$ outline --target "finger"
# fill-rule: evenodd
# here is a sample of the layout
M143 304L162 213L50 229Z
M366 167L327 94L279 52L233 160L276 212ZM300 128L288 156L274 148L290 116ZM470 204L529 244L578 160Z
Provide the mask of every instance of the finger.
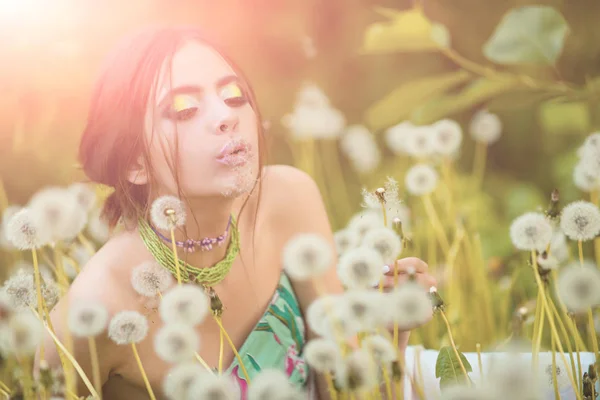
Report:
M428 271L428 265L424 261L418 258L414 257L409 257L397 260L396 260L395 264L397 272L404 272L406 273L413 269L415 273L423 273ZM386 275L392 275L395 273L391 267L388 272L385 272Z
M431 275L427 274L416 274L413 279L418 284L427 290L433 286L437 287L437 282L436 278ZM395 281L394 277L385 276L383 285L385 289L390 289L396 286L399 286L409 281L410 277L408 274L399 274L396 281Z

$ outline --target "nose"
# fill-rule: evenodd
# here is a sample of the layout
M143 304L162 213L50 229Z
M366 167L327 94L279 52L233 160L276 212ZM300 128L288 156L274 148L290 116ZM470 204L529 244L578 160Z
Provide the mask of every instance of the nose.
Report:
M228 116L228 117L217 120L215 124L214 132L217 134L224 134L236 132L238 128L239 123L239 119L235 116Z

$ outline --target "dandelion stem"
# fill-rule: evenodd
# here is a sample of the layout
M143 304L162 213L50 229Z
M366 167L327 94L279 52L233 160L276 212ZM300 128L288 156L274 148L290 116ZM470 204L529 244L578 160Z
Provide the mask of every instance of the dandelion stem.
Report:
M338 394L333 383L333 379L331 373L332 372L326 371L324 374L325 379L327 383L329 393L332 400L337 400L338 396L336 395Z
M11 390L1 379L0 381L0 388L9 394L10 394Z
M382 366L382 371L384 379L387 399L392 399L392 390L391 383L387 368L386 366Z
M394 348L398 348L399 338L399 326L397 321L395 321L393 325L393 344ZM396 287L398 283L398 269L394 264L393 277L394 287Z
M594 322L591 308L588 308L587 312L588 320L588 333L589 339L591 343L591 348L593 349L595 362L594 367L598 361L598 352L599 354L598 344L594 328ZM584 263L582 240L579 240L578 243L579 256L580 266L583 267Z
M95 338L91 335L88 339L89 348L91 360L94 385L99 395L99 399L102 400L102 384L99 364L98 353Z
M565 324L569 331L569 334L573 337L575 342L579 344L580 351L587 351L587 347L584 343L582 338L572 319L568 314L565 305L558 299L561 310L564 315L566 320ZM556 271L552 271L552 277L555 294L558 292L556 287L557 277ZM553 303L550 296L550 305L556 308ZM562 324L562 320L559 318L559 324Z
M94 247L90 241L81 233L80 232L77 236L77 237L80 242L86 249L90 255L94 255L95 253L96 252Z
M440 309L439 312L443 319L447 329L448 335L451 345L452 348L458 361L462 371L465 376L468 388L469 387L471 387L471 383L465 367L461 359L455 344L454 341L451 330L450 325L446 316L443 310Z
M560 342L559 338L554 321L550 312L550 309L546 300L546 296L542 295L541 299L542 299L544 309L546 313L550 325L551 333L556 339L556 343L563 361L564 365L568 365L566 359L564 355L564 351ZM536 251L532 249L531 255L532 255L534 274L539 290L544 291L544 286L539 275L536 255ZM574 389L577 387L575 380L571 372L567 368L567 373ZM576 395L578 400L582 400L580 392L576 391Z
M177 277L178 284L181 285L182 281L181 280L181 273L179 263L178 255L176 245L174 227L170 230L171 239L172 249L174 255L175 265L176 265Z
M0 212L3 212L8 206L8 199L4 185L4 184L1 178L0 179Z
M555 399L561 399L558 388L556 364L556 350L555 339L553 335L551 338L552 360L552 380L555 397Z
M540 311L540 321L538 326L538 330L535 333L534 340L534 344L533 361L534 369L537 373L538 363L538 357L541 347L541 341L542 339L545 320L545 313ZM542 310L541 298L543 295L542 289L538 289L538 302L537 306Z
M424 195L422 197L426 212L433 225L435 231L438 237L438 240L443 250L445 255L447 255L449 251L450 246L444 230L441 223L431 199L430 195Z
M220 330L219 339L219 355L218 368L219 374L221 374L223 369L224 348L224 340L223 329Z
M577 341L575 341L576 352L578 373L577 374L578 378L579 390L580 394L583 390L583 380L581 375L582 367L580 353L579 345Z
M100 397L96 391L94 387L85 373L79 364L71 354L64 346L49 327L47 323L42 320L45 328L52 338L54 342L59 348L71 363L75 369L78 373L86 387L92 396ZM32 310L35 314L35 310Z
M146 388L151 399L152 400L156 400L154 393L142 364L141 360L138 353L135 343L131 343L132 349L141 374L145 384Z
M481 141L477 141L475 150L474 159L473 173L474 183L474 191L478 191L480 189L483 179L485 171L486 160L487 152L487 144Z
M211 368L201 356L196 351L195 356L196 358L205 369L207 369L207 371L214 374L214 372Z
M40 320L44 321L43 320L43 299L41 291L41 280L39 267L38 262L37 251L34 247L31 251L32 253L32 257L34 269L35 284L36 288L37 303L37 307ZM45 360L45 351L43 341L40 345L40 361Z
M248 384L252 383L251 382L248 374L240 355L239 354L233 343L231 339L224 328L222 324L221 318L217 316L214 317L219 326L229 344L237 359L241 369Z

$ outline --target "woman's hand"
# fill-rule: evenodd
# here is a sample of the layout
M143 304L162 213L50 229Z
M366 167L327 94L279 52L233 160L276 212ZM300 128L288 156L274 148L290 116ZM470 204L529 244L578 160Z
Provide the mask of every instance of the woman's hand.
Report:
M433 286L437 286L437 281L435 277L428 273L428 265L421 259L414 257L409 257L396 260L395 265L388 265L389 270L384 275L383 284L384 290L391 290L394 286L394 270L397 270L397 285L401 285L409 280L411 274L414 274L415 282L421 285L427 290Z

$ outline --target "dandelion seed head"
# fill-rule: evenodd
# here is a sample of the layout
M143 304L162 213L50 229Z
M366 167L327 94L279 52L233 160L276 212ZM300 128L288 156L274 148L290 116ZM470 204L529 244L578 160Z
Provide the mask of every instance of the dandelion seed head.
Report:
M217 374L204 373L195 379L189 388L188 399L226 400L236 400L240 399L240 392L239 388L231 378L227 375L215 375Z
M282 125L286 127L290 132L293 138L300 140L304 140L312 138L317 139L336 139L342 134L346 121L344 114L340 111L329 105L320 105L301 102L296 104L292 113L284 116L281 121ZM318 99L312 99L316 102Z
M163 391L170 400L179 400L188 398L189 390L193 382L200 378L206 372L202 366L196 362L185 362L177 365L170 369L163 382Z
M146 318L141 314L135 311L130 311L129 310L119 312L111 319L108 332L110 339L119 345L126 345L141 342L147 336L148 330L148 323Z
M334 235L334 240L338 256L343 254L349 250L356 247L360 244L360 236L356 230L348 229L343 229L338 231Z
M512 223L510 227L510 236L514 246L518 249L523 250L534 250L543 251L551 241L553 234L552 226L543 214L534 212L528 212L516 218Z
M175 196L165 195L154 200L151 207L150 214L152 223L159 229L166 230L170 230L176 227L184 226L186 219L186 212L182 201Z
M475 141L484 143L489 145L495 142L500 138L502 130L502 124L500 119L497 115L493 114L486 110L479 110L473 117L470 123L469 131L471 136Z
M96 241L100 243L105 243L108 239L110 235L110 231L108 223L102 218L101 212L102 211L98 208L91 210L88 221L87 230L92 238Z
M376 362L384 364L389 364L397 359L397 350L393 344L388 339L381 335L375 334L376 335L371 335L365 338L362 343L362 347L365 351L371 355Z
M579 241L586 241L594 239L600 231L600 209L592 203L584 201L576 201L566 205L563 209L560 224L562 230L566 236L572 240Z
M405 185L408 192L415 196L423 196L432 193L438 185L439 176L435 169L429 165L425 164L417 164L408 170L405 177Z
M21 310L29 308L29 305L37 306L37 300L33 277L32 273L20 268L19 270L7 279L3 285L2 290L12 307L17 310Z
M338 273L340 279L345 286L353 289L370 288L377 282L381 276L384 263L380 253L376 250L369 247L363 246L350 250L339 258Z
M361 125L352 125L347 127L340 140L340 146L341 150L350 161L355 170L360 174L367 174L375 170L379 165L381 161L381 154L373 135L367 128Z
M107 308L100 302L88 300L89 301L80 301L72 303L69 309L68 318L68 326L70 331L74 336L81 337L93 337L99 335L104 331L108 324L109 314Z
M361 241L369 230L377 228L383 226L383 222L379 214L372 210L365 210L358 213L353 216L348 223L348 229L355 230L359 236Z
M298 234L288 241L284 247L282 256L283 266L286 272L292 279L299 280L307 280L321 275L329 269L333 261L333 251L330 245L321 235L306 233Z
M304 349L304 354L308 364L317 371L322 373L334 371L336 367L341 361L341 355L339 347L335 341L323 338L316 338L309 340Z
M433 304L431 298L421 286L415 283L408 283L397 287L386 295L388 299L387 303L392 305L388 308L390 320L396 323L403 329L410 329L424 323L430 319L433 313Z
M40 231L47 233L50 242L55 242L65 240L69 241L76 237L83 229L87 222L87 210L81 207L78 202L76 195L67 189L60 187L48 187L37 192L29 201L28 207L31 211L31 216Z
M154 348L157 355L163 360L170 363L178 363L192 360L200 347L200 342L199 337L194 328L188 325L180 323L166 324L156 333L154 340Z
M5 230L6 237L13 246L20 250L25 250L36 249L41 247L49 242L49 238L46 232L42 232L32 217L31 211L27 208L24 208L13 215L7 223Z
M16 213L23 208L20 206L13 205L6 208L2 214L2 220L0 226L0 247L10 251L16 249L12 242L8 239L7 230L7 226L9 221Z
M77 204L88 213L95 205L97 199L96 194L94 190L89 184L81 183L74 183L69 186L68 189L75 197Z
M537 265L541 268L546 271L556 270L559 268L560 264L559 260L553 255L552 254L548 255L545 255L544 253L537 256Z
M43 338L43 328L42 323L30 312L27 311L13 314L6 327L7 329L2 335L3 336L2 342L6 352L19 356L30 356L34 355Z
M248 391L248 400L279 400L289 397L294 391L294 389L289 382L287 375L282 370L268 369L264 369L253 379Z
M388 147L395 155L402 155L407 154L406 143L407 138L411 135L414 129L414 125L408 121L406 121L391 127L386 130L385 135L385 140Z
M413 157L420 159L432 156L435 152L435 145L434 143L436 132L432 126L415 126L406 138L405 145L406 152Z
M310 304L307 310L306 320L311 330L318 335L323 336L326 330L328 315L338 301L338 296L330 295L326 295L317 298Z
M600 272L592 262L584 262L583 267L576 263L572 264L562 269L559 274L557 282L557 293L559 297L568 309L575 313L585 312L590 308L600 305Z
M183 323L192 326L194 326L202 322L210 310L209 300L203 290L197 286L192 284L186 284L182 285L178 285L172 288L164 294L159 307L159 312L162 319L166 324L175 323Z
M566 237L563 232L559 230L554 232L550 245L550 253L561 263L566 261L569 257L569 248L567 242Z
M518 353L509 352L508 354L496 355L490 359L489 371L486 375L487 385L487 389L504 399L514 398L517 399L541 399L539 391L540 386L538 376L533 373L531 366L531 362L527 362L523 357L519 357Z
M583 161L579 161L576 165L573 171L573 180L576 187L585 192L591 192L600 189L600 173L591 166L589 162Z
M352 391L363 392L373 389L377 384L377 377L374 368L371 368L372 363L369 354L363 350L355 350L339 364L336 374L336 382L339 383L342 388Z
M369 231L363 238L362 245L375 249L382 257L384 264L390 264L394 262L400 254L402 250L402 244L401 239L395 231L386 227L380 227Z
M567 374L567 368L563 362L558 357L555 361L555 366L556 382L559 389L560 390L570 386L570 380ZM544 375L544 381L547 391L554 390L554 385L553 366L552 362L548 362L543 369Z
M381 326L383 322L381 310L386 307L383 294L373 290L348 290L342 294L336 306L344 308L341 312L347 313L349 320L353 321L353 324L357 324L360 331L365 332L371 331L374 327Z
M137 293L143 296L152 298L167 291L167 289L175 282L170 272L154 261L147 261L134 268L132 272L131 282L134 289Z
M448 156L456 154L461 147L463 134L461 126L455 121L448 119L444 119L437 122L432 126L435 132L433 143L434 151L441 155Z
M296 105L300 105L318 108L326 107L330 106L330 101L326 93L318 85L313 82L306 81L303 82L301 87L298 91L296 95Z

